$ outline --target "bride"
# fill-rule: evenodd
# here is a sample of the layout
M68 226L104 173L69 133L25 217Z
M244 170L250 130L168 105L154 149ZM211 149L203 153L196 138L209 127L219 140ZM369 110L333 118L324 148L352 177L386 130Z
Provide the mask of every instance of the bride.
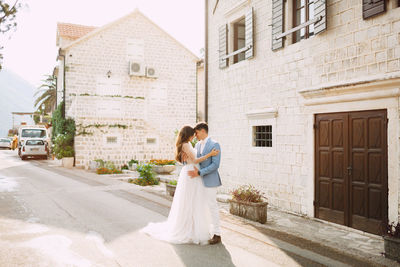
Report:
M207 244L210 237L210 216L205 195L205 189L201 177L192 178L188 175L188 171L193 170L195 165L210 157L215 156L220 152L217 150L213 150L208 154L200 158L196 158L196 152L190 142L194 139L195 131L191 126L184 126L179 133L176 144L176 160L182 163L186 161L187 164L183 167L180 173L173 201L167 221L156 223L150 223L144 228L141 231L157 239L176 244L192 243L197 244Z

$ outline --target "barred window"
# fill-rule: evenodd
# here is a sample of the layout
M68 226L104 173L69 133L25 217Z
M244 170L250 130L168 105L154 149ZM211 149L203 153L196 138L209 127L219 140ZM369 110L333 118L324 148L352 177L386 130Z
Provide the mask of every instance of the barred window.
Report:
M108 144L113 144L117 143L117 137L113 136L108 136L107 139L106 138Z
M258 147L272 147L272 125L264 125L260 126L253 126L253 146Z

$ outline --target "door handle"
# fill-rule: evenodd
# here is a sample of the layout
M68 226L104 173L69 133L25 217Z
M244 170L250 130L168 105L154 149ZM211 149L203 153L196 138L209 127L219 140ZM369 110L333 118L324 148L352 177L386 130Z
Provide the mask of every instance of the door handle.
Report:
M352 173L352 166L348 166L347 168L348 172L348 175L351 175Z

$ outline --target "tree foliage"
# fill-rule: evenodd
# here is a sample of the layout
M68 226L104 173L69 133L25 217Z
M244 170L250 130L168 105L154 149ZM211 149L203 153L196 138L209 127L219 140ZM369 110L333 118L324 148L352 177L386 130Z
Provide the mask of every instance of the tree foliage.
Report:
M48 113L52 111L56 104L56 77L52 75L48 75L46 79L41 81L43 81L43 84L39 87L37 92L33 95L35 96L39 95L36 99L34 104L37 109L37 111L42 112ZM44 104L44 108L40 107Z
M65 119L62 115L63 105L64 107L64 102L61 102L57 109L53 112L52 117L52 128L53 126L52 135L52 141L54 145L53 149L53 153L55 154L57 158L69 157L74 156L74 140L76 129L75 121L70 118Z
M16 27L17 23L16 20L16 16L17 12L21 6L20 0L0 0L0 34L4 34L12 29ZM3 56L0 52L0 71L2 68L1 64L2 62ZM0 51L3 47L0 46Z

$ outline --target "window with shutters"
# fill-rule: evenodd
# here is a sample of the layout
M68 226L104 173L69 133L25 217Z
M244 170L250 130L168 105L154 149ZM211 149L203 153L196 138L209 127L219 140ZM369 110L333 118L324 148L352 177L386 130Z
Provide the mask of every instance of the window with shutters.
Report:
M236 51L245 47L245 18L243 17L237 22L233 24L233 29L234 33L233 38L233 45L234 51ZM236 55L234 55L234 59L233 63L237 63L245 59L245 53L244 51Z
M293 26L296 27L306 22L314 19L314 0L294 0L293 9L294 10L293 17ZM312 37L314 34L314 24L311 24L305 27L304 27L297 31L293 34L293 43L298 42L302 40L302 39L306 39Z
M385 1L383 0L363 0L363 19L366 19L377 15L385 12L386 11L385 6Z
M219 68L223 69L229 66L229 64L234 64L244 60L249 59L254 57L253 24L253 8L249 8L247 12L243 12L230 21L229 24L221 25L218 31L219 43L219 47L218 51L219 55Z
M274 51L281 49L286 43L295 43L313 36L325 31L327 28L326 12L327 0L293 0L289 1L279 0L272 0L272 24L271 30L272 36L271 49ZM286 8L288 10L294 10L290 19L285 23L284 16ZM288 36L292 36L288 42L284 42L284 39ZM289 29L284 30L284 25Z
M256 147L272 147L272 125L262 125L258 126L253 126L253 146Z

